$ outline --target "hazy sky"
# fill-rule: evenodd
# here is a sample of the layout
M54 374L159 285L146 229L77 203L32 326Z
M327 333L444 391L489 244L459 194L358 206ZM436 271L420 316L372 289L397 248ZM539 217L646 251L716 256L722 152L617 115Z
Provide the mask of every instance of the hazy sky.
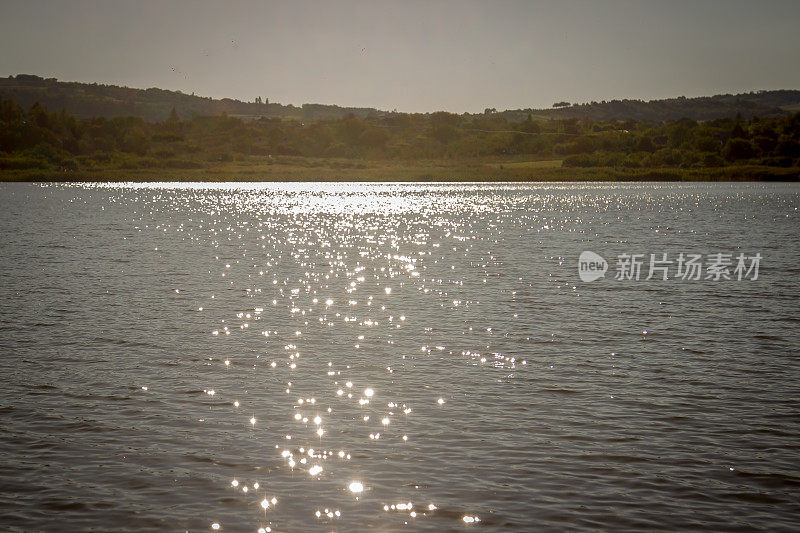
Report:
M692 96L775 88L800 88L800 1L471 1L332 1L314 2L156 1L0 1L0 76L28 73L68 80L171 89L207 96L253 100L257 95L284 104L323 103L415 111L446 110L456 112L550 106L560 100L579 102L619 98L651 99L683 95Z

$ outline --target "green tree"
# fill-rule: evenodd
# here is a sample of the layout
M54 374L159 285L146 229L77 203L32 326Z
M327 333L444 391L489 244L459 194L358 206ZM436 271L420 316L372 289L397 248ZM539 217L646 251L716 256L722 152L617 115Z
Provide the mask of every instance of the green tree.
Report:
M446 144L457 137L457 132L456 127L460 121L460 117L454 114L445 112L436 112L430 115L431 133L432 137L441 143Z
M656 148L652 138L647 135L643 135L645 136L640 137L635 147L635 151L640 152L646 152L651 153L655 152Z
M756 151L752 144L748 140L739 138L731 138L726 143L722 151L722 156L729 161L734 161L748 159L752 158L756 156Z
M733 138L746 139L747 135L739 122L737 122L734 126L729 137Z

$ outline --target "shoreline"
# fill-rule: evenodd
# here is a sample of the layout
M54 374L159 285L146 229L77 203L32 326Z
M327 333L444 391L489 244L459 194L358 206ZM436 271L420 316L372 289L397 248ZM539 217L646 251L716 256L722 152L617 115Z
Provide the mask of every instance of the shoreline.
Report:
M692 169L670 168L643 168L629 169L606 167L571 167L555 166L555 161L504 162L481 160L436 160L413 162L366 160L314 159L295 157L268 164L254 164L250 162L217 164L196 168L102 168L71 170L41 169L0 170L0 181L9 182L120 182L173 181L218 182L222 181L245 182L302 182L317 181L332 182L343 181L366 182L447 182L554 181L577 182L640 181L775 181L800 182L800 168L745 165Z

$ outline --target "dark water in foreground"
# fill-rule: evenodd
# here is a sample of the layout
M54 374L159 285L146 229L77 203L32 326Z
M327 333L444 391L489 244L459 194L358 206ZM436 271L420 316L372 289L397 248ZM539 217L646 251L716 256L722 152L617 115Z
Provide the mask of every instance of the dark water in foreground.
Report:
M798 304L800 186L779 184L315 185L214 186L139 185L134 187L0 184L0 530L165 530L220 531L504 530L689 529L800 529L800 312ZM761 253L758 280L644 280L613 280L618 253ZM578 277L577 256L583 249L597 252L613 263L606 279L584 284Z

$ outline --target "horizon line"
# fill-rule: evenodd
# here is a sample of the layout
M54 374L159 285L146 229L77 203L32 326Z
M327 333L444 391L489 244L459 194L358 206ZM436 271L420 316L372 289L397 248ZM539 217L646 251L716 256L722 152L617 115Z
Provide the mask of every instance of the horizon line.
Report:
M710 98L720 96L735 96L766 92L787 91L800 91L800 88L775 88L771 89L754 89L744 92L721 92L713 94L689 95L681 95L648 99L629 97L586 101L588 102L569 102L570 106L560 107L526 107L510 108L494 111L498 113L520 111L548 111L560 109L568 109L575 106L600 104L618 101L638 101L647 103L660 101L675 100L683 98L687 99ZM35 76L47 80L52 79L62 83L94 84L136 90L156 89L206 99L210 98L219 101L226 99L247 104L252 104L256 102L225 96L221 97L187 93L179 89L166 89L158 86L144 87L134 87L107 82L67 80L31 73L8 74L6 78L14 78L19 75L28 76ZM359 105L345 105L334 103L312 102L306 102L299 104L269 101L270 104L275 104L287 107L291 106L300 109L305 105L316 105L337 107L343 109L356 109L373 110L386 113L411 114L429 114L443 112L459 115L479 115L485 113L485 109L497 109L488 106L482 111L471 112L467 111L459 112L446 111L442 109L430 111L402 111L395 108L391 110L375 107Z

